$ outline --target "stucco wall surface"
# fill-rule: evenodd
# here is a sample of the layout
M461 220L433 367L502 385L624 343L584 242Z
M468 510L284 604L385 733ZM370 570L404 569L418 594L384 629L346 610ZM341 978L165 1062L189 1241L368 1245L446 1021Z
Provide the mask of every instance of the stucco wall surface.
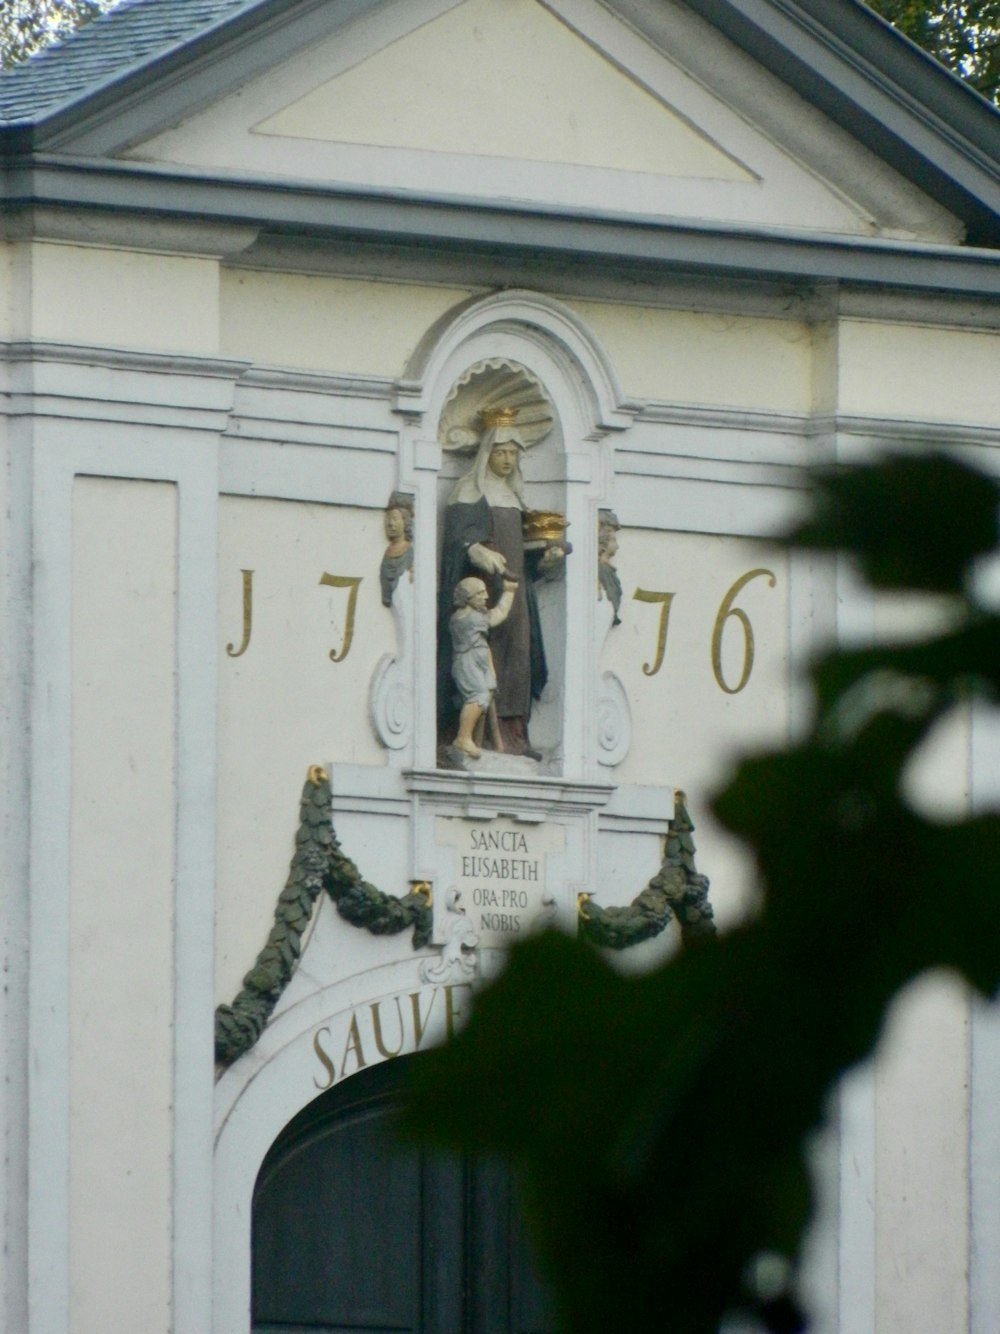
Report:
M219 345L218 268L216 261L187 256L161 255L92 246L46 243L32 245L30 260L30 307L19 312L28 323L19 336L49 341L195 355L217 353Z
M391 613L380 602L378 566L385 543L381 513L330 505L227 496L219 501L219 632L218 684L219 720L218 856L216 889L217 995L220 1003L231 1000L267 935L277 897L285 882L299 818L298 799L309 766L331 762L383 766L386 758L367 719L369 681L381 656L396 649ZM346 644L351 590L320 584L323 574L360 578L347 654L335 663ZM252 571L251 634L242 654L244 570ZM350 851L363 865L364 847Z
M849 319L841 322L838 331L839 379L839 405L842 412L931 422L963 422L995 429L1000 413L1000 334L995 331Z
M605 344L627 391L641 398L715 406L806 413L811 409L811 337L808 325L795 321L664 309L621 303L599 303L574 300L572 305Z
M81 477L75 481L73 505L73 698L70 872L70 1289L72 1334L97 1330L169 1328L171 1303L173 1090L172 1047L176 803L175 698L177 497L174 484ZM109 537L113 539L115 560L108 562Z
M433 321L468 295L466 291L451 288L274 273L240 269L223 271L220 292L222 326L221 348L224 355L243 357L262 364L328 372L394 376L400 374L423 334Z

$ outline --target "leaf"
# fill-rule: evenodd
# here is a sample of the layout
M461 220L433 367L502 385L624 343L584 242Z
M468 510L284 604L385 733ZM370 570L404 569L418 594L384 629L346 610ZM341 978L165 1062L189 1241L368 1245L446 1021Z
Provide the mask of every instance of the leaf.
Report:
M869 466L816 473L817 488L815 514L797 527L786 539L793 546L853 552L869 582L876 588L909 589L958 594L963 590L971 562L992 549L997 539L997 511L1000 493L994 480L941 453L922 456L891 457Z
M743 761L714 806L721 821L752 848L765 887L762 911L751 922L682 951L647 976L618 976L579 943L549 937L515 948L505 974L479 997L465 1032L421 1066L409 1123L461 1144L505 1148L522 1160L530 1216L568 1328L578 1334L616 1330L714 1334L727 1311L753 1310L774 1329L799 1329L802 1319L788 1291L769 1297L746 1286L762 1251L796 1262L812 1204L805 1145L823 1119L835 1079L874 1049L889 1002L910 979L931 968L950 967L987 995L1000 987L1000 817L986 816L951 825L931 821L909 808L900 788L905 766L937 717L970 689L994 696L1000 685L1000 624L962 598L970 565L995 542L997 487L971 470L933 455L824 476L819 512L792 537L815 547L854 552L876 584L951 593L963 618L936 639L829 655L814 668L820 703L815 731L787 749ZM684 837L675 830L667 854L685 859ZM649 894L667 892L665 869L650 882Z
M1000 865L1000 817L983 816L954 826L927 826L919 847L923 881L927 884L926 913L922 923L927 948L941 965L953 967L985 996L994 996L1000 988L1000 888L996 882Z
M714 1330L723 1311L740 1297L743 1272L759 1236L792 1250L809 1211L810 1188L794 1133L775 1136L759 1117L734 1126L733 1109L754 1101L757 1050L741 999L752 958L747 936L739 934L686 952L652 978L621 978L582 945L557 937L542 938L515 949L504 977L479 999L464 1034L415 1070L409 1126L474 1147L516 1149L525 1161L530 1214L574 1331L662 1329L666 1292L672 1332ZM712 1282L694 1280L708 1266ZM818 1116L819 1096L810 1105Z
M910 0L868 0L872 6L910 38L968 82L981 93L995 102L1000 98L1000 0Z

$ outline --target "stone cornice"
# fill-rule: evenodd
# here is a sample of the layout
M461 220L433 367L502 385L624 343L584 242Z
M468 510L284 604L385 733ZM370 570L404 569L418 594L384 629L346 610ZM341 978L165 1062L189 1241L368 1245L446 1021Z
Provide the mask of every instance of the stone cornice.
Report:
M272 232L351 242L355 247L392 245L401 253L425 252L510 257L560 264L585 264L593 270L647 276L690 274L735 280L792 284L844 283L855 286L1000 299L1000 252L994 250L689 222L587 213L575 209L488 202L460 196L423 196L408 192L347 189L294 180L264 181L206 174L194 169L51 157L16 160L0 180L0 201L15 227L18 214L32 208L87 210L250 226Z

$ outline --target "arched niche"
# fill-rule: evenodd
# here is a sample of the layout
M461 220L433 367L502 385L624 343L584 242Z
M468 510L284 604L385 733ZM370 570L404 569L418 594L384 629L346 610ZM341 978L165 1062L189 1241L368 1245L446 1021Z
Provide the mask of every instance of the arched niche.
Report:
M611 361L593 333L575 313L558 300L529 290L514 289L468 299L443 314L423 335L396 386L395 410L423 423L438 421L446 396L466 365L488 357L510 355L528 365L544 383L556 382L578 400L569 424L588 437L628 429L641 404L625 399ZM536 362L531 349L536 349L542 361Z
M530 508L555 510L565 516L572 555L566 564L563 588L544 590L543 627L550 685L530 724L546 751L547 771L585 780L599 775L597 647L600 635L596 594L598 511L613 505L614 439L629 428L640 405L625 399L609 357L583 321L556 299L526 291L507 291L465 301L441 317L425 334L396 387L394 407L404 418L398 485L416 497L416 556L414 688L415 716L413 761L418 768L434 768L438 764L437 687L438 576L444 508L462 470L462 461L442 447L440 426L449 398L474 366L503 361L537 381L552 407L553 427L545 439L525 454L524 472Z

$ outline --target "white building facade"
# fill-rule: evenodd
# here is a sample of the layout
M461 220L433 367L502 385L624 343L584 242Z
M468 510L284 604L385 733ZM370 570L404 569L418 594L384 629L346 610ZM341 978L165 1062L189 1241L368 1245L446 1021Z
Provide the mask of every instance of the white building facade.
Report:
M809 709L797 673L819 646L898 624L899 609L875 603L826 561L782 553L766 540L799 506L808 467L893 447L952 447L994 472L1000 442L1000 124L997 113L851 0L384 0L132 0L9 77L1 91L4 211L0 244L3 483L2 727L4 964L0 1112L4 1143L2 1297L5 1328L30 1334L240 1334L272 1327L251 1275L255 1183L273 1143L320 1096L439 1039L466 1014L476 984L501 966L505 942L541 920L572 929L582 893L604 906L628 904L656 871L678 789L686 793L719 926L747 911L755 892L745 855L710 819L708 799L739 751L790 737ZM821 1159L828 1197L810 1265L821 1331L991 1334L1000 1327L1000 1024L946 979L930 979L905 1000L880 1059L844 1088ZM465 766L444 760L435 703L440 525L462 463L446 428L507 395L547 422L523 454L529 504L569 521L565 574L538 590L550 679L531 716L539 760ZM336 836L365 879L406 905L405 930L373 935L320 893L259 1037L214 1062L213 1014L234 1001L266 942L293 855L303 783L331 796ZM994 804L1000 792L996 729L984 716L943 736L926 781L961 809ZM412 562L385 603L380 583L389 497L412 512ZM627 954L635 967L677 942L677 923ZM619 601L599 575L610 510ZM491 900L476 855L510 855Z

